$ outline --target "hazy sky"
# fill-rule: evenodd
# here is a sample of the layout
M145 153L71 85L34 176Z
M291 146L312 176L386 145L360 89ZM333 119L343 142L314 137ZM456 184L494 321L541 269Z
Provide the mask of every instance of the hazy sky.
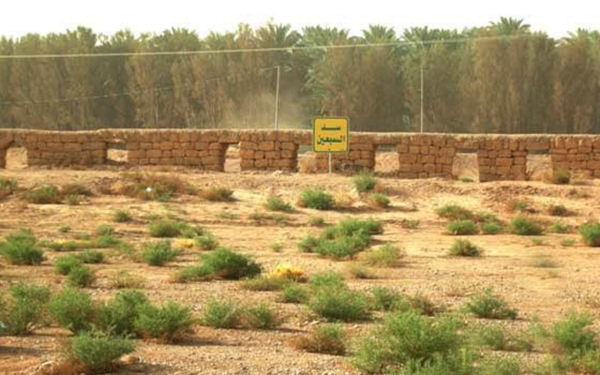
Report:
M278 1L258 0L236 1L217 0L207 1L164 0L158 1L104 0L100 1L80 0L5 0L0 15L0 36L18 36L31 32L43 33L64 31L80 25L91 27L97 32L108 34L118 30L127 28L135 32L158 32L174 26L185 27L195 30L203 37L210 31L221 31L233 30L240 21L256 26L272 19L278 23L290 23L296 29L309 25L335 26L348 29L356 35L369 24L381 24L394 27L398 31L411 26L422 26L456 28L485 25L504 16L522 18L536 30L543 30L555 37L561 37L580 27L600 30L600 2L576 0L564 1L537 1L515 0L493 1L444 0L428 1L403 1L359 0L337 1L315 0Z

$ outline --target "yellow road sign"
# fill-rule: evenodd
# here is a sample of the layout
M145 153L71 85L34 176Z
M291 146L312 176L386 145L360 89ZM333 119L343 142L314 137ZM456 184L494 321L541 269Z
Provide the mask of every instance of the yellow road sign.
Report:
M342 117L316 117L313 122L313 151L317 153L337 153L348 152L349 146L349 122L348 118Z

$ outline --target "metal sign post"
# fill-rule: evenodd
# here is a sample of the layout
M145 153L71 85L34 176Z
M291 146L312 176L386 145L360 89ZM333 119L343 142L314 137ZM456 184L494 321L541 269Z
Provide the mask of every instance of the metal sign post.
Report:
M328 153L328 171L330 175L332 172L332 153L346 153L349 149L349 120L345 117L316 117L313 122L313 151L316 153Z

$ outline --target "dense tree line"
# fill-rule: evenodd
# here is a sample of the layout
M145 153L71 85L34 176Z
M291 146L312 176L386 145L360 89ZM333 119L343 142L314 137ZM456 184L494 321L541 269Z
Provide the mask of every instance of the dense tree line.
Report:
M400 131L418 130L421 119L421 69L424 76L424 119L425 131L507 133L600 133L600 32L580 30L558 41L541 32L534 32L520 20L504 18L487 26L460 31L423 28L411 28L398 35L392 28L372 25L358 37L338 28L306 27L299 32L286 25L268 24L255 30L243 24L233 33L212 33L204 38L187 29L172 29L159 34L135 35L128 31L120 31L111 36L99 35L84 27L61 34L31 34L15 39L0 38L0 55L80 54L222 50L284 48L276 51L163 55L105 56L66 58L0 59L0 126L59 129L91 129L105 127L168 128L271 127L273 123L277 65L281 68L280 121L282 127L308 127L314 115L341 115L350 117L353 130ZM341 45L358 45L350 48L316 48Z

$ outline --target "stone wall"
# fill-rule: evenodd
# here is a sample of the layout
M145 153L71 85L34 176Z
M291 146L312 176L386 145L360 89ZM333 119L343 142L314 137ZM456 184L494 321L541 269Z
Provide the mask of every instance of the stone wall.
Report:
M281 131L261 130L136 130L115 129L92 131L70 132L0 129L0 169L6 166L6 150L13 145L26 147L28 164L34 166L85 166L102 165L107 162L107 150L117 143L127 150L127 164L131 166L158 165L175 165L188 166L202 170L223 171L228 147L238 144L241 170L274 170L297 171L299 146L311 146L311 132L306 130L285 130ZM530 153L541 153L550 155L553 170L566 170L583 173L596 178L600 178L600 136L592 135L464 135L397 133L363 133L355 132L350 135L349 152L332 155L333 171L373 170L375 166L375 156L379 145L391 146L396 150L399 163L398 177L405 178L451 177L455 154L462 152L477 153L480 181L511 180L525 180L527 176L527 158ZM328 168L328 155L318 154L316 158L316 171L325 172Z

